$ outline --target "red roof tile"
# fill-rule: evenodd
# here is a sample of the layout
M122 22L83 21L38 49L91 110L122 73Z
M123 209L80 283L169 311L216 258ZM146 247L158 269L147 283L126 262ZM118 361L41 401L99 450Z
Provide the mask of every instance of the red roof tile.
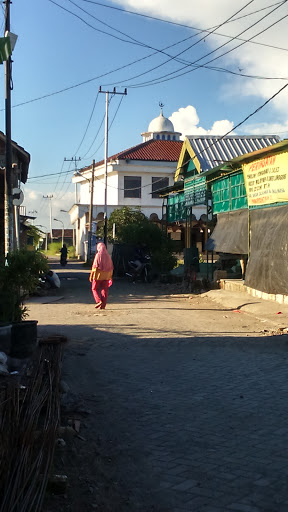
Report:
M142 143L109 157L108 158L109 163L114 160L134 160L151 161L155 161L178 162L180 154L182 147L183 141L176 141L158 140L152 139ZM96 163L96 166L103 164L104 160L103 160ZM86 168L90 168L90 166Z

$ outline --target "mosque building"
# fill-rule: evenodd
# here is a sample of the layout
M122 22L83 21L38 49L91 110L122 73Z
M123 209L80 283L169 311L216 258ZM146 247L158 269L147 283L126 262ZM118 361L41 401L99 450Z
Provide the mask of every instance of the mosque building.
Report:
M108 218L114 209L125 206L134 207L140 207L141 211L150 219L154 221L161 221L163 216L162 200L157 191L173 184L175 174L183 143L180 139L181 133L175 131L172 122L163 115L163 105L160 103L160 115L152 120L148 126L148 130L142 133L143 142L135 146L108 157L107 168L107 212ZM73 176L72 181L75 186L75 202L69 211L71 223L74 225L76 237L76 254L85 259L85 250L87 252L89 208L91 196L92 165L88 165ZM99 222L103 221L105 205L105 162L103 160L95 164L94 172L93 210L92 215L94 226Z

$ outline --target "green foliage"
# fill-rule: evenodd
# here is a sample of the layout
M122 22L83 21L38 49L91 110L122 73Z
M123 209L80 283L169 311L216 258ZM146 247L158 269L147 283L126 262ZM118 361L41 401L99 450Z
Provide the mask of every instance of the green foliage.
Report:
M47 260L39 251L31 251L24 249L20 249L22 250L10 252L5 262L4 257L0 262L0 322L18 322L24 319L27 315L27 308L23 306L23 301L26 296L35 291L38 284L39 273L46 273L49 269Z
M173 269L177 263L177 259L173 254L173 244L161 230L158 225L154 224L147 219L142 223L133 223L121 226L118 232L118 238L119 242L136 246L138 242L146 246L151 255L151 263L154 270L161 273L167 272Z
M48 256L55 256L60 254L60 251L62 247L62 243L60 242L53 242L48 245L48 250L46 251L41 251L43 252ZM74 258L76 254L76 250L74 246L67 246L67 244L66 244L68 252L68 259L70 258Z
M124 227L128 225L138 225L149 224L149 220L141 211L139 207L134 208L127 206L121 208L115 209L111 214L108 220L108 238L110 242L115 241L120 241L122 237L121 232ZM104 232L102 226L97 233L98 236L103 236ZM113 224L115 224L116 230L116 235L114 240L113 238Z
M67 246L68 254L68 259L71 258L75 258L76 256L76 249L75 247L71 245L72 246Z
M43 236L43 232L37 228L37 227L30 224L28 224L29 229L27 231L27 235L32 237L33 239L33 245L34 247L38 247L39 241Z
M173 269L177 264L177 259L168 248L169 247L165 247L164 249L156 251L152 254L152 258L151 265L152 263L152 268L157 270L157 271L162 273L166 273Z
M54 256L59 253L60 253L60 249L62 248L62 243L60 242L53 242L48 245L48 250L46 252L47 255Z

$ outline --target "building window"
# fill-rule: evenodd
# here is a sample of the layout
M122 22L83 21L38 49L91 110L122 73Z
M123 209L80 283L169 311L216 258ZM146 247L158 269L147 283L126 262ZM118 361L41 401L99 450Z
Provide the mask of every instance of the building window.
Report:
M165 140L165 135L162 135L162 140Z
M159 140L160 139L160 135L158 135L160 134L156 135L156 139Z
M163 188L168 187L169 183L169 178L165 177L166 178L152 177L152 198L159 198L159 193L158 195L157 191Z
M141 198L141 177L133 176L124 176L124 198Z
M168 135L167 138L167 140L170 140L170 135Z
M176 136L174 134L173 138L174 142L176 140Z

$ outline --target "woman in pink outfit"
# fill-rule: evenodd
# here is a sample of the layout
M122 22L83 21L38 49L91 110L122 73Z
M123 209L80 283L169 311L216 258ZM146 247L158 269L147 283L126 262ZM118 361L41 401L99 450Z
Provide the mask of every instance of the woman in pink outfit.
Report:
M104 243L97 243L97 251L93 262L92 269L90 274L89 279L92 284L92 291L96 304L95 308L100 309L105 309L107 303L108 295L109 284L111 284L112 277L113 273L113 265L112 260L108 252Z

